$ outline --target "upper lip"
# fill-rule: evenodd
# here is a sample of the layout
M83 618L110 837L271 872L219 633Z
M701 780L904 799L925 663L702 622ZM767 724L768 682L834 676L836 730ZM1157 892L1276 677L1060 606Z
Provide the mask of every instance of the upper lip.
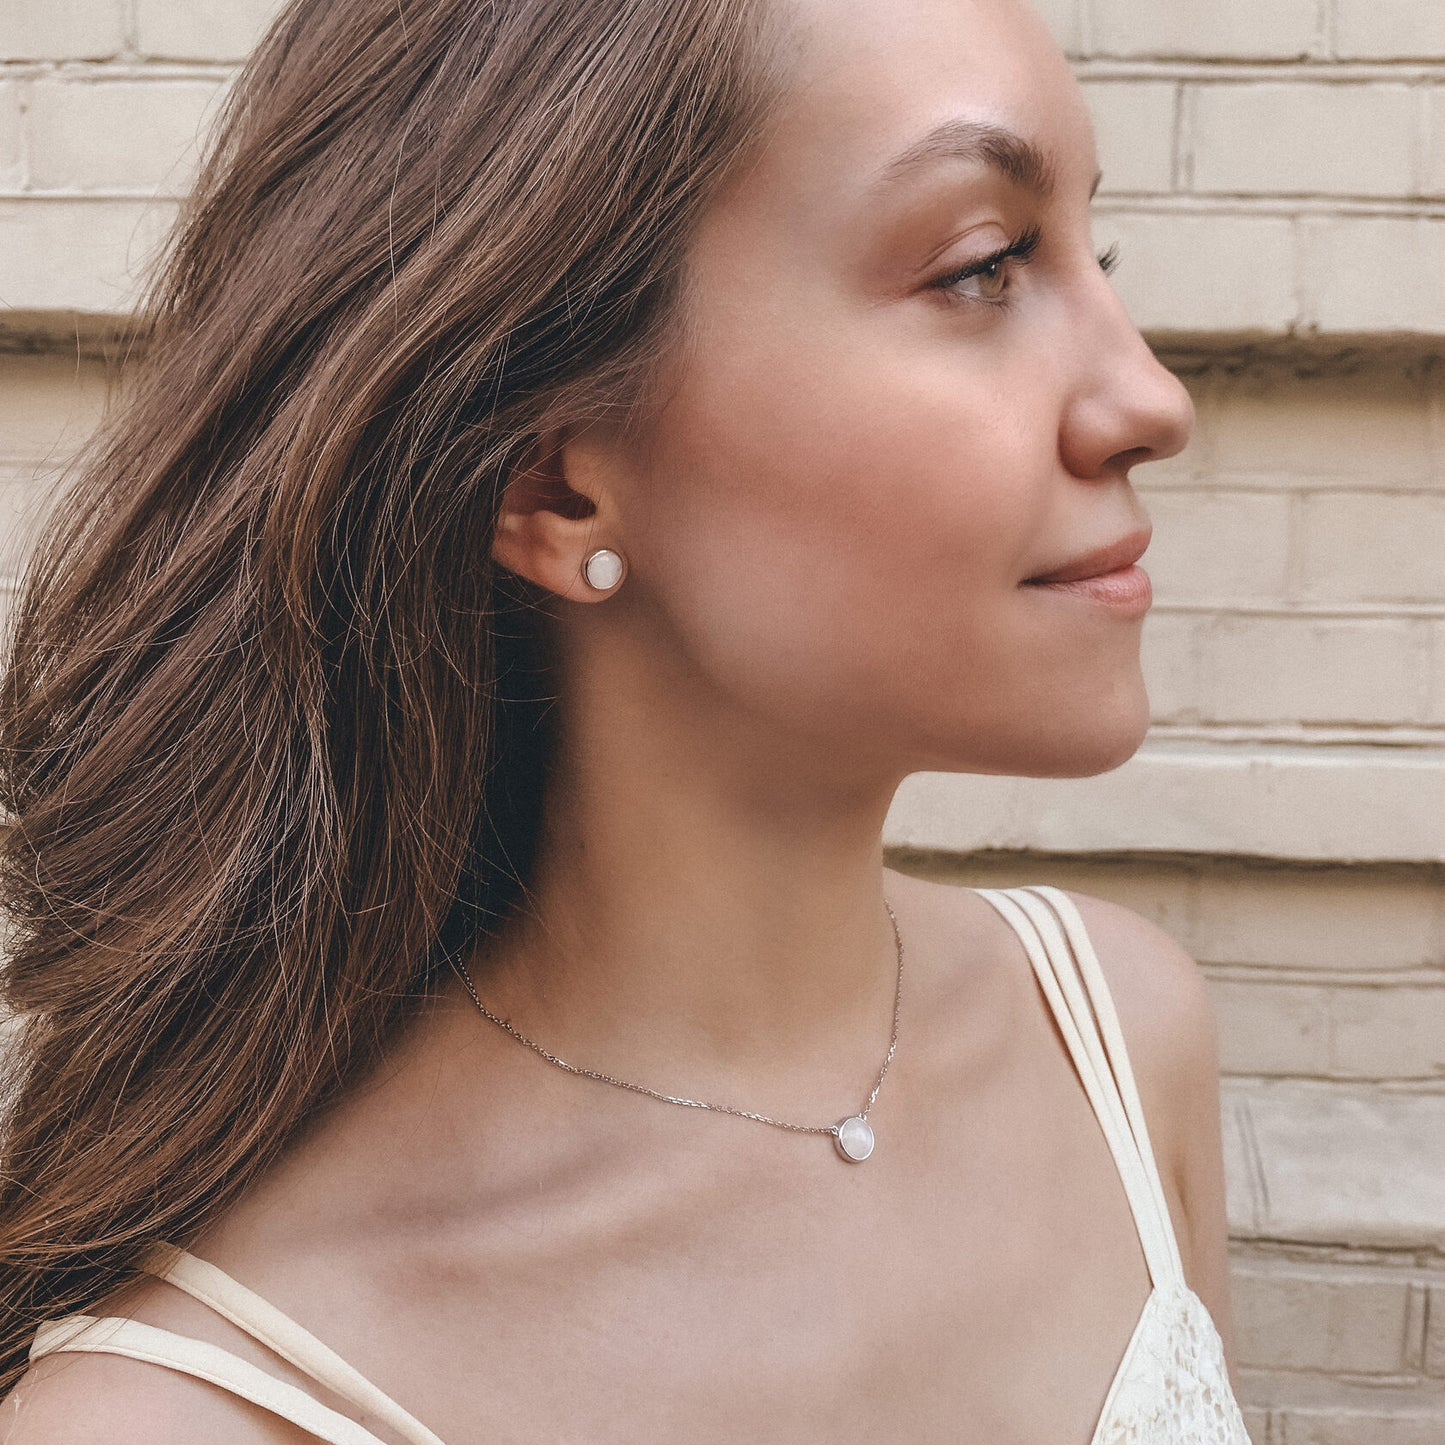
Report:
M1134 564L1144 555L1151 541L1152 528L1146 528L1130 534L1108 545L1078 556L1056 569L1025 580L1032 583L1061 582L1080 580L1113 572Z

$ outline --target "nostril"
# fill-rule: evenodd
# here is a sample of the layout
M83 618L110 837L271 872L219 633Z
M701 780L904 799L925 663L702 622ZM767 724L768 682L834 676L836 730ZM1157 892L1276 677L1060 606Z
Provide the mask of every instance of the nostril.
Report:
M1144 463L1156 458L1158 454L1153 448L1146 446L1139 446L1119 453L1114 460L1126 471L1135 465Z

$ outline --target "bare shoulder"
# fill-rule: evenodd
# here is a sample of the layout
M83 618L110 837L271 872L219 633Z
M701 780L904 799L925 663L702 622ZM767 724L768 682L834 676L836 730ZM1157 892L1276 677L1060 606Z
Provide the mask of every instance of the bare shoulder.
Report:
M1197 962L1169 932L1130 908L1092 895L1064 890L1082 918L1119 1016L1135 1075L1149 1075L1166 1107L1186 1096L1190 1087L1218 1083L1217 1023L1208 982Z
M97 1353L63 1353L38 1361L0 1403L0 1445L193 1445L200 1440L212 1445L314 1445L315 1438L256 1406L200 1380L149 1363Z
M1135 911L1100 897L1061 889L1082 919L1116 1009L1149 1125L1161 1169L1167 1164L1178 1173L1186 1173L1190 1156L1214 1147L1199 1131L1200 1113L1218 1110L1218 1043L1215 1013L1208 983L1199 965L1170 933ZM911 922L928 924L942 937L975 936L980 927L1000 937L994 911L972 896L976 890L899 874L889 882L899 891L911 890L916 907Z
M1217 1022L1208 982L1196 961L1169 932L1131 909L1093 895L1065 891L1082 918L1116 1010L1161 1170L1168 1166L1188 1204L1187 1181L1197 1170L1200 1153L1214 1151L1218 1136L1219 1066Z

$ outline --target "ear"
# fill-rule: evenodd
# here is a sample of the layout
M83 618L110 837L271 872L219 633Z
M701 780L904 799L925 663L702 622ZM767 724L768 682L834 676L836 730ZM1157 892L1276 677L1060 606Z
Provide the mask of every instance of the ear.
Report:
M616 528L607 495L605 470L595 449L578 444L558 429L540 435L529 452L513 472L504 489L491 550L492 558L501 566L550 593L576 601L599 601L608 596L588 586L582 572L586 556L599 546L617 546Z

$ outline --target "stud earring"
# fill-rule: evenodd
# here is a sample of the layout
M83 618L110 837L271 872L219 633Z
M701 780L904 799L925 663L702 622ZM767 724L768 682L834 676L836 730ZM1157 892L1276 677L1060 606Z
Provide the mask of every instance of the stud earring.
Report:
M605 591L613 589L621 581L625 570L624 561L620 554L610 549L602 548L594 551L586 558L583 569L586 581L594 590Z

